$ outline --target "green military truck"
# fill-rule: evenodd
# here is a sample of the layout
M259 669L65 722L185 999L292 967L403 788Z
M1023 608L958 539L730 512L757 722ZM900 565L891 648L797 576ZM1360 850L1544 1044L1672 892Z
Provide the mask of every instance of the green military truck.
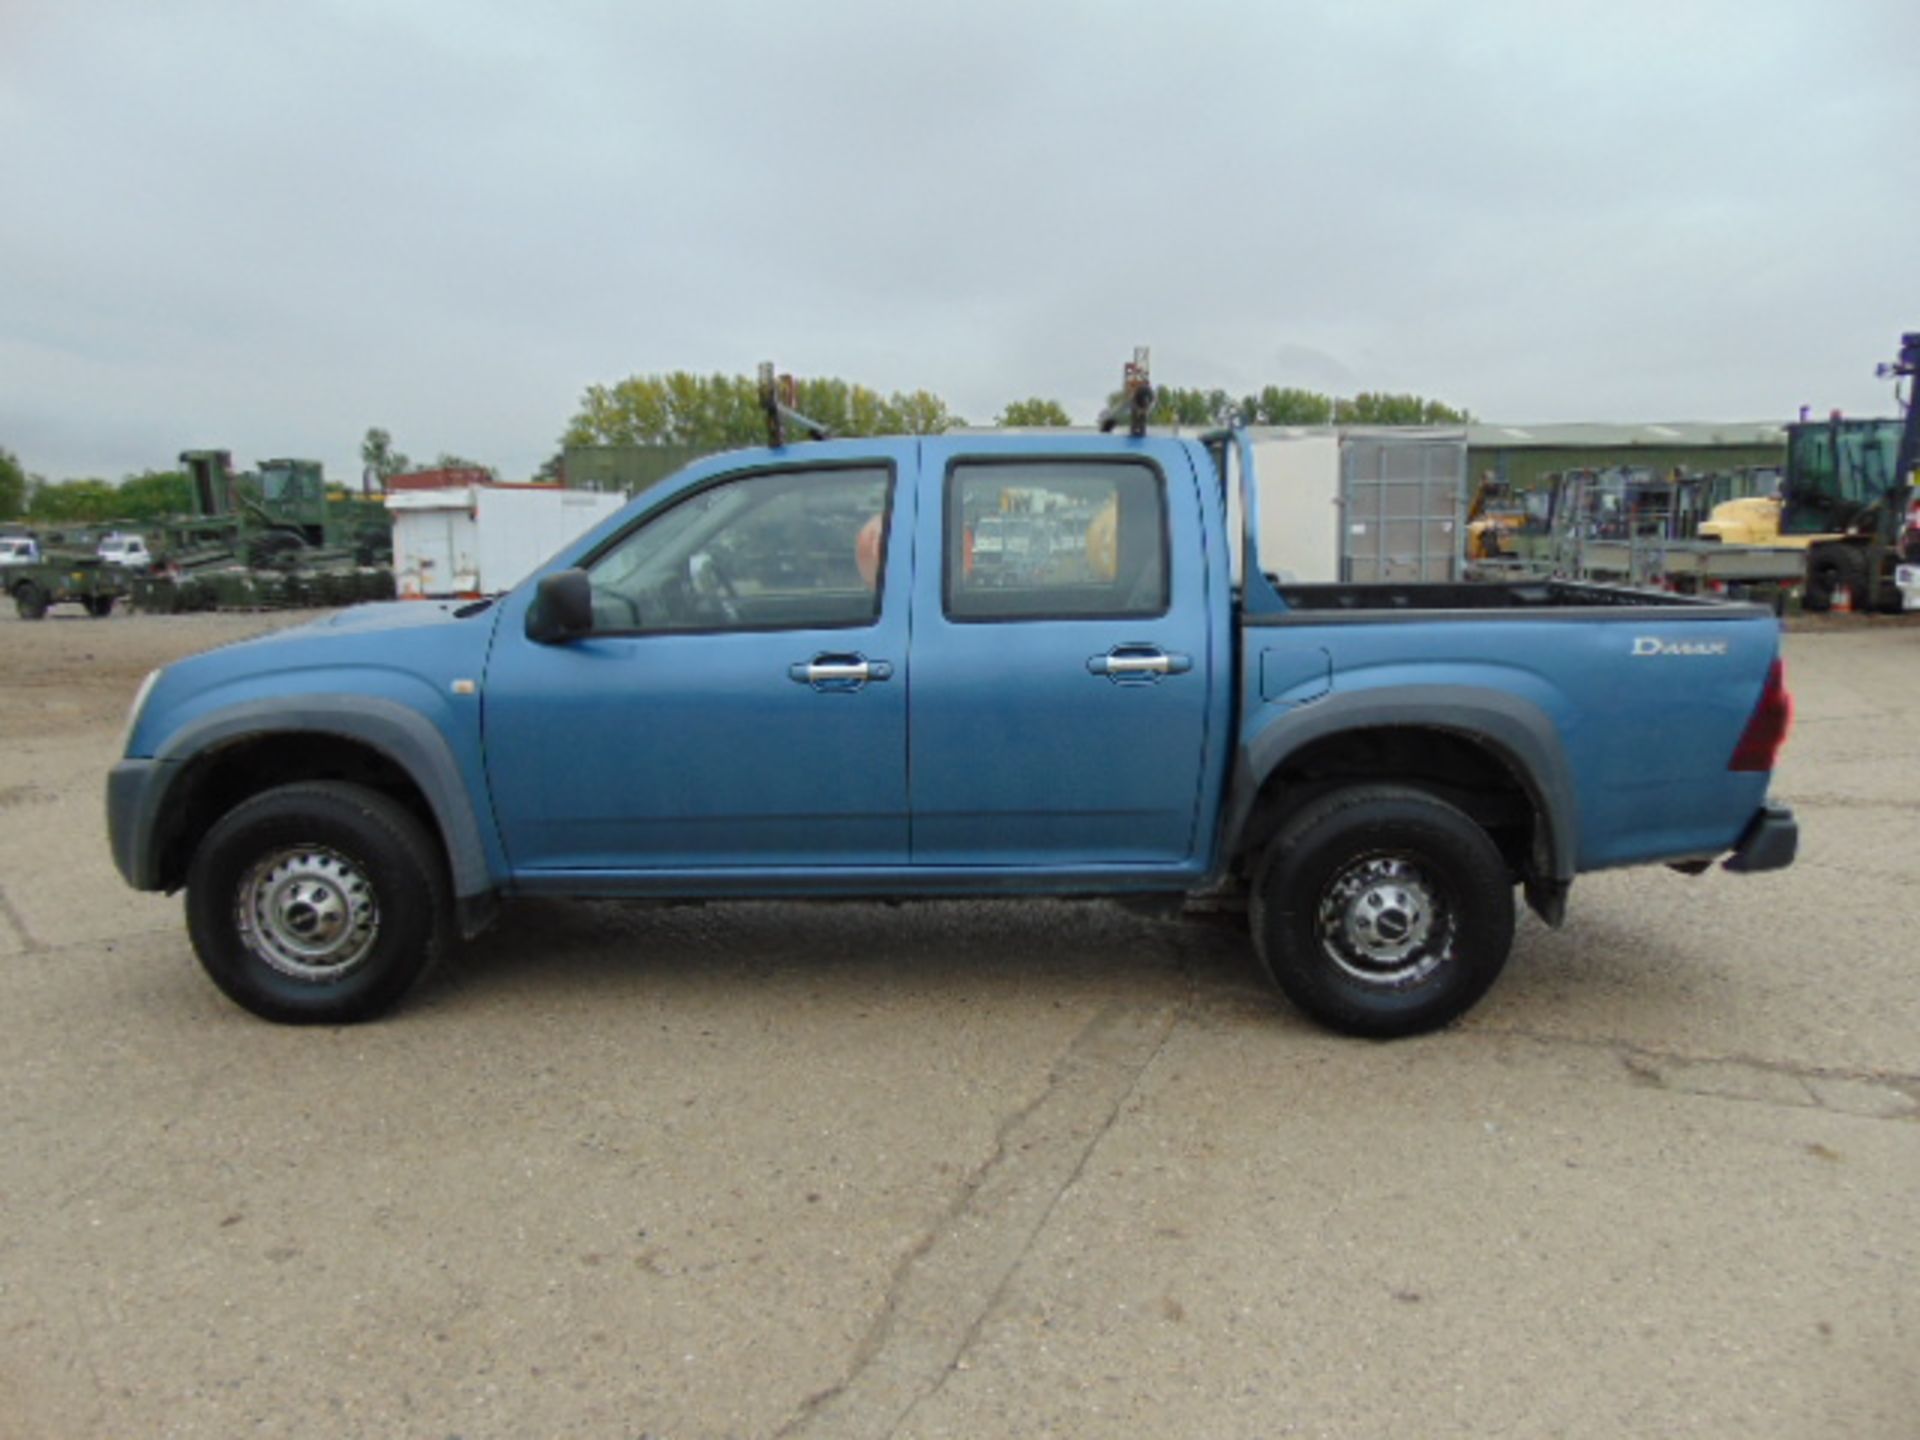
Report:
M124 567L104 561L97 554L49 552L42 553L37 545L9 558L0 571L0 583L12 599L21 620L43 620L51 605L75 603L96 619L110 616L116 602L128 596L131 581Z
M129 604L139 611L167 614L209 609L243 610L342 605L392 597L391 518L379 498L349 495L325 482L319 461L266 459L255 470L235 472L228 450L191 450L180 453L180 465L191 486L193 513L165 518L157 524L161 562L135 578Z

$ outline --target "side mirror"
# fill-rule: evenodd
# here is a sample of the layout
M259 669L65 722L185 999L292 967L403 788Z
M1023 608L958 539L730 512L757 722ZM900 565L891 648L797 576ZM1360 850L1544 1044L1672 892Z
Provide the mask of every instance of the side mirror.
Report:
M592 631L593 615L591 585L587 575L582 569L572 568L549 574L538 582L534 599L527 612L525 632L529 639L541 644L553 644Z

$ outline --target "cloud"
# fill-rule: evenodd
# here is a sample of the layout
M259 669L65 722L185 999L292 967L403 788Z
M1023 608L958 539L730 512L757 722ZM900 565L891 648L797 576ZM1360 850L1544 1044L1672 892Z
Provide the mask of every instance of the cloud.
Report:
M1920 228L1920 197L1895 181L1920 111L1904 61L1920 40L1913 7L1869 2L1816 12L1794 3L1520 5L978 4L954 11L892 5L334 4L249 7L190 2L11 6L0 20L0 122L17 142L0 151L0 441L51 475L144 469L193 444L315 456L350 477L364 429L382 424L411 455L455 449L525 475L550 452L584 385L662 369L749 371L760 358L891 389L928 387L979 419L1017 395L1052 394L1089 419L1136 343L1150 343L1164 383L1421 390L1501 419L1765 418L1809 404L1885 410L1871 367L1920 316L1904 240Z

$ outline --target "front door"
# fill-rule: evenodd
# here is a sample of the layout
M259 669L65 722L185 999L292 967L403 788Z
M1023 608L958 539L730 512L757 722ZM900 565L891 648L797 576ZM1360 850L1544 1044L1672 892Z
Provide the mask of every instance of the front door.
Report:
M958 439L925 442L915 593L914 676L910 738L914 862L929 865L1100 869L1187 865L1201 850L1196 832L1212 690L1208 590L1195 477L1186 450L1168 441L1088 442L1083 452L1032 458Z
M810 449L806 463L714 476L657 506L585 562L594 594L595 630L560 644L538 644L524 635L524 593L501 618L484 689L486 758L498 824L516 873L727 869L778 866L879 866L905 863L908 849L906 755L908 556L912 521L913 444L905 442L839 461Z

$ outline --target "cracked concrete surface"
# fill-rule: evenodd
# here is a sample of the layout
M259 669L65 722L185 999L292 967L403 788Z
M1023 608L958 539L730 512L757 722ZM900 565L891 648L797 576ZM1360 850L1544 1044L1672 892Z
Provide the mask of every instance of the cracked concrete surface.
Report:
M0 886L0 922L10 934L13 943L22 950L31 952L44 948L34 937L17 909L6 894L4 886Z
M1908 1436L1920 1398L1915 1195L1920 1193L1920 900L1916 900L1920 631L1859 621L1787 639L1801 722L1775 786L1805 820L1803 863L1773 878L1633 872L1584 878L1561 933L1524 920L1509 974L1468 1022L1443 1035L1378 1047L1315 1032L1264 991L1230 927L1147 922L1108 906L987 902L912 908L518 906L387 1023L341 1031L282 1031L235 1012L197 974L172 900L124 891L107 862L98 798L125 702L148 665L275 621L186 617L0 624L0 1123L0 1435L734 1436L1233 1435Z
M1080 1178L1085 1165L1173 1030L1177 1011L1168 1005L1145 1011L1118 1000L1095 1014L1050 1072L1043 1092L1008 1118L985 1165L955 1191L953 1204L902 1261L845 1380L807 1401L795 1418L776 1432L782 1436L883 1437L895 1434L922 1402L936 1396L1062 1197Z

